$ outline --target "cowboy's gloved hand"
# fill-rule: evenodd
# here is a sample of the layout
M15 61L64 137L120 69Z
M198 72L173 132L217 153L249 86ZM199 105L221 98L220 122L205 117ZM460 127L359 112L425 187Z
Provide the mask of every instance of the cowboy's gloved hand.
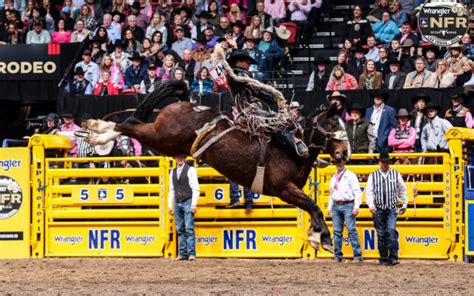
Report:
M283 109L286 108L286 101L284 99L280 99L277 101L277 105L279 109Z

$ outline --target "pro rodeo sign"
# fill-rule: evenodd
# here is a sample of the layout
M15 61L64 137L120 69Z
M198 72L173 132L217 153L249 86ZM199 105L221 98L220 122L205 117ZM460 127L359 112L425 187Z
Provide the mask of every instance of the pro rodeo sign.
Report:
M49 44L41 45L25 45L3 46L0 47L0 54L1 58L0 63L0 80L56 80L60 79L60 44Z

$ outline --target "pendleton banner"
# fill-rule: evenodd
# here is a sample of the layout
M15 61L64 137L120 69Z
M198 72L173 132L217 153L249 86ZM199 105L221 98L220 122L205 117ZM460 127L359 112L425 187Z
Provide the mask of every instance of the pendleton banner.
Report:
M59 80L61 75L60 60L61 46L58 44L37 44L33 45L24 45L2 46L0 48L0 80Z

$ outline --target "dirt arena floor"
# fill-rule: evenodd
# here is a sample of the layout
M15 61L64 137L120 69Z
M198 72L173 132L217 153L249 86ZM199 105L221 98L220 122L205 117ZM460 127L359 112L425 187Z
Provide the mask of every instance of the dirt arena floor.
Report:
M74 294L91 295L166 294L184 295L205 294L308 294L363 294L441 294L445 295L474 294L474 265L437 261L402 260L400 265L392 267L380 266L373 259L362 263L335 263L331 260L306 261L302 260L209 259L199 259L193 262L186 262L164 259L129 259L115 258L97 259L85 258L63 259L55 258L39 260L0 260L0 295L44 294L67 295Z

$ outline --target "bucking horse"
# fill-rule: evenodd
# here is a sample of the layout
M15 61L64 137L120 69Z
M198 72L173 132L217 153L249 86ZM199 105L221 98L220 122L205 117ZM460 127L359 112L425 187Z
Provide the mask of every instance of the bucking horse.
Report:
M324 249L333 252L331 236L321 210L312 198L304 193L302 189L321 151L327 151L335 160L350 159L350 146L346 136L343 122L334 105L321 107L309 115L304 131L304 140L309 146L310 155L306 158L298 157L294 151L273 137L267 144L263 164L261 154L261 141L254 136L249 135L244 129L238 127L224 115L216 110L198 105L189 101L190 94L184 81L165 81L140 103L132 117L119 124L98 120L90 120L83 123L83 127L92 132L88 142L95 145L104 144L122 134L136 139L156 153L172 157L178 155L196 155L197 151L200 159L230 180L250 189L257 172L257 165L265 168L261 193L276 197L309 213L311 220L311 225L307 232L310 245L318 251L320 243ZM176 101L161 109L154 122L147 122L158 103L171 99ZM235 87L232 92L240 92Z

